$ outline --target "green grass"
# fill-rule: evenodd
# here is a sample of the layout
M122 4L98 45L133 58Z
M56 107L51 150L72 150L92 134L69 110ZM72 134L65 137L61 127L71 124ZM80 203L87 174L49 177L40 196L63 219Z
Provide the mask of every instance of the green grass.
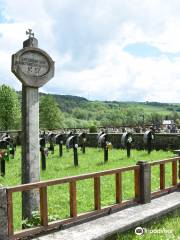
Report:
M162 219L157 219L149 223L144 225L141 225L139 226L146 230L144 230L144 234L139 236L135 234L135 229L129 231L125 233L118 234L114 239L119 240L141 240L139 239L148 240L176 240L180 239L180 212L178 211L175 212L167 215L166 216L161 218Z
M167 108L163 106L157 106L147 105L143 103L135 103L135 106L143 109L144 113L148 114L157 113L161 114L162 115L166 115L171 114L171 111L167 110ZM133 105L134 104L130 104L130 106L132 105L133 108Z
M165 116L166 115L167 115L171 113L171 111L166 110L163 108L152 106L148 106L144 108L144 112L148 114L157 113L158 112L160 114Z
M45 180L59 178L93 172L133 165L137 163L137 161L142 160L150 161L164 159L174 156L172 152L154 151L149 155L144 151L133 150L130 160L126 156L126 152L123 150L114 149L109 151L109 159L108 163L104 164L103 157L103 151L95 148L87 148L85 156L79 150L79 167L75 168L73 165L73 153L71 149L68 153L64 148L64 154L61 160L58 156L58 149L57 147L54 155L49 154L47 161L47 170L41 173L41 180ZM64 185L59 185L48 187L48 209L50 215L58 215L60 219L63 219L69 217L69 184L62 184ZM89 211L93 209L93 179L86 180L77 182L77 201L78 213ZM4 178L0 177L0 184L7 186L17 185L21 183L20 149L18 146L17 151L16 158L7 162L6 175ZM105 176L101 178L101 200L102 206L106 206L115 203L115 185L114 176ZM134 197L134 179L133 171L129 172L123 174L123 201ZM14 208L14 219L15 229L21 229L21 194L18 193L13 194ZM159 187L159 168L153 166L152 177L152 189L156 191ZM171 185L171 168L170 164L167 164L166 173L166 185Z

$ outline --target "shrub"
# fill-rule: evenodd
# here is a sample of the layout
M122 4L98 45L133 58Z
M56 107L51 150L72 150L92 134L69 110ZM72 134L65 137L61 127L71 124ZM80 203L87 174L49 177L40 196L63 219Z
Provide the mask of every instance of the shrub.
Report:
M89 132L92 133L97 133L97 127L96 126L92 126L89 128Z
M36 227L40 225L41 221L40 215L38 211L34 211L32 214L32 217L30 219L26 219L22 221L22 225L23 229L29 228ZM55 215L56 216L50 215L48 215L48 221L50 222L55 221L59 219L59 217Z

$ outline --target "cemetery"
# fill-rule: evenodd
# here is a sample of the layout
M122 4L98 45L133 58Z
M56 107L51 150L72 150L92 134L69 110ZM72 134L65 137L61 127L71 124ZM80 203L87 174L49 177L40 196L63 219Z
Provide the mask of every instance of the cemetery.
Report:
M46 171L41 170L41 180L47 180L61 178L68 176L73 176L100 171L122 167L127 167L135 164L140 160L148 160L153 161L168 158L173 158L174 154L171 152L158 151L160 152L153 151L150 156L144 151L132 150L131 159L127 158L125 150L112 149L109 153L109 159L107 164L104 164L103 150L99 150L96 148L87 148L84 155L80 149L78 149L79 167L74 167L73 158L73 150L67 151L65 145L63 148L64 154L62 158L59 157L59 152L58 145L56 145L54 155L49 151L46 164ZM68 186L65 188L58 188L54 187L49 189L51 201L48 201L50 215L57 215L59 211L59 217L62 218L67 217L69 208L68 203ZM1 184L6 185L19 185L21 182L20 151L20 147L18 147L16 153L15 159L10 159L10 161L6 163L6 174L4 178L1 178ZM78 185L78 198L81 203L79 207L81 212L85 212L93 208L93 193L91 188L92 186L92 180L86 183L77 183L83 185ZM106 177L102 178L102 193L103 205L107 205L114 202L114 178L113 177ZM123 179L123 191L124 199L127 199L131 197L133 192L133 186L131 187L131 191L129 191L129 186L133 180L133 174L126 173ZM157 180L159 178L159 168L155 167L153 170L153 191L159 188ZM167 162L166 173L166 184L167 186L171 184L171 164ZM14 208L15 213L14 214L16 225L19 229L21 225L19 208ZM14 195L14 206L17 206L19 201L17 200L19 196ZM54 200L53 192L56 192L57 195ZM90 202L85 205L86 200L90 199ZM110 188L112 194L108 194ZM52 207L56 205L58 209ZM11 167L13 164L13 172ZM59 198L60 194L62 198ZM67 205L67 208L63 207Z
M158 194L165 189L169 191L170 186L177 184L178 164L179 158L171 151L153 150L148 154L148 149L145 145L143 150L132 149L130 157L128 154L130 149L126 147L127 143L133 141L133 135L128 133L123 134L121 140L122 148L112 148L108 139L108 134L100 133L96 140L96 147L85 147L86 137L84 133L77 135L74 142L72 133L66 135L66 140L62 134L47 134L44 132L39 134L40 147L39 149L41 161L41 181L47 184L48 217L49 221L60 221L59 225L66 224L66 219L73 218L78 215L83 213L86 218L94 208L99 210L115 204L117 209L117 203L122 202L126 205L132 204L133 195L137 193L136 185L137 177L136 164L142 160L149 161L152 167L151 172L151 190L154 194ZM17 146L14 159L10 157L6 164L6 174L2 175L1 182L4 186L13 186L12 190L13 198L13 223L15 232L21 230L22 221L19 220L23 217L19 205L21 201L21 162L21 146ZM96 193L99 198L93 200L94 191L99 191L99 186L101 190L101 197ZM95 177L99 171L100 183ZM76 184L71 186L71 179L74 179ZM73 200L73 192L76 191L76 199ZM36 224L42 224L39 216ZM83 151L82 144L85 148L85 152ZM77 201L75 205L73 205L73 201ZM28 226L25 220L24 226ZM33 223L29 224L33 228ZM109 144L111 147L107 147ZM42 185L36 185L39 187Z
M39 129L39 88L46 84L54 76L55 64L50 55L38 47L38 41L30 28L26 33L29 37L23 43L23 48L12 55L12 72L22 84L22 129L19 133L2 132L0 137L0 239L34 239L39 236L48 234L52 231L57 231L60 236L62 231L62 240L71 239L70 229L78 225L77 229L81 228L82 224L91 224L95 221L102 223L104 217L105 221L104 228L108 231L109 220L117 215L119 219L124 216L128 219L125 227L121 226L103 234L98 229L100 236L94 238L89 235L89 239L104 239L114 233L126 231L151 220L155 217L160 217L172 210L179 209L180 167L180 137L178 132L165 134L157 133L152 126L146 128L144 132L138 133L128 129L120 133L109 133L106 128L93 134L83 130L79 131L65 131L61 130L47 131ZM142 218L139 222L137 220L128 225L129 210L137 216L139 211ZM157 206L157 214L153 215L151 210ZM147 218L143 211L147 212Z

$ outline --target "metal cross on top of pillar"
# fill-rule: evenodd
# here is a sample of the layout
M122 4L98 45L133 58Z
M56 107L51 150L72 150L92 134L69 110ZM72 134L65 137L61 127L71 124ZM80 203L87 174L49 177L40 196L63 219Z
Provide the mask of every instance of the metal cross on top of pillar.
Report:
M26 35L29 35L29 38L34 37L34 32L33 34L32 29L28 29L28 31L26 31Z

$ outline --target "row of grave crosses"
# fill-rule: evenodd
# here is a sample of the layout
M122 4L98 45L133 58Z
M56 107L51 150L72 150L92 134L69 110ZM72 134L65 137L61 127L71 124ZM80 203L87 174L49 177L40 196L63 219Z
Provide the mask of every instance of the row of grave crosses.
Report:
M46 170L46 159L48 155L48 151L51 151L52 155L54 152L54 144L60 145L59 146L59 157L63 157L63 144L65 141L66 148L69 152L69 149L73 149L73 153L74 159L73 157L74 167L78 166L78 150L77 152L78 147L81 147L82 152L85 153L86 141L87 137L85 132L81 133L78 135L71 132L67 135L66 140L64 135L62 134L48 133L42 132L40 135L40 142L41 162L42 170ZM98 147L104 149L104 162L108 162L108 152L111 148L112 150L112 145L110 141L108 139L108 134L104 132L100 132L97 137L98 145ZM121 139L121 144L127 151L127 157L131 157L131 151L133 140L133 134L130 132L124 132ZM153 130L149 130L145 132L143 139L145 145L149 154L151 153L154 142L154 138L155 136ZM49 143L49 147L45 147L47 143Z
M41 131L39 142L40 143L41 161L42 170L46 170L46 160L49 150L54 155L54 146L55 144L59 145L59 157L63 157L63 144L65 141L66 148L69 152L69 149L73 149L73 158L74 166L77 167L78 165L78 153L77 149L80 147L83 154L85 153L86 143L87 136L85 132L81 133L78 135L70 132L66 138L66 141L63 134L47 133ZM10 154L14 158L15 151L17 146L13 143L13 139L7 134L4 134L0 140L0 155L1 175L4 176L5 174L5 162L9 160ZM112 149L112 145L108 138L108 134L104 132L100 132L97 137L98 147L104 149L104 162L108 162L108 150ZM131 151L133 140L133 134L130 132L124 132L121 139L121 144L127 151L127 157L131 157ZM143 139L145 145L146 145L148 153L150 154L154 140L155 136L153 130L149 130L145 132ZM49 143L49 147L46 147L47 143Z
M59 134L51 133L45 134L47 133L43 132L40 135L40 146L41 158L41 162L42 170L46 170L46 160L49 150L53 155L54 153L54 144L60 145L59 146L59 157L62 157L63 155L63 144L65 139L63 134ZM78 147L81 147L82 153L85 154L86 137L86 133L84 132L78 135L74 135L71 131L67 136L66 141L66 148L68 152L69 150L69 149L73 148L74 161L74 165L75 167L78 166L78 150L77 152ZM46 147L46 144L49 143L49 147Z
M59 157L63 157L63 144L65 139L63 134L59 134L49 133L47 134L44 132L40 134L40 142L41 162L42 170L46 170L46 159L50 150L53 155L54 151L54 144L59 144ZM0 164L1 176L5 176L5 165L6 161L9 161L10 155L13 159L15 154L16 149L16 145L13 140L8 134L4 134L0 139ZM78 165L78 153L77 151L79 145L83 153L85 153L86 141L87 136L85 132L81 133L78 135L74 135L71 131L66 138L66 147L68 151L72 148L74 153L74 166L77 167ZM108 134L103 132L99 132L97 139L98 143L98 147L104 149L104 162L108 162L108 149L112 149L112 145L108 138ZM127 157L129 158L131 155L131 150L132 144L134 140L132 132L124 132L121 139L121 144L127 151ZM148 153L150 154L152 150L154 142L155 136L154 132L151 129L145 132L143 137L143 141L146 146ZM49 141L49 147L46 147L46 145ZM179 178L180 176L180 168L179 170Z
M100 147L104 149L104 162L107 162L108 160L108 150L113 148L112 147L111 141L110 143L108 139L108 134L104 132L100 132L98 135L97 139L98 141L98 147ZM132 132L124 132L121 138L121 144L127 151L127 157L129 158L131 155L131 150L133 141L134 141ZM153 130L147 130L144 135L143 137L143 141L147 149L149 155L151 153L153 146L155 138L155 134Z

